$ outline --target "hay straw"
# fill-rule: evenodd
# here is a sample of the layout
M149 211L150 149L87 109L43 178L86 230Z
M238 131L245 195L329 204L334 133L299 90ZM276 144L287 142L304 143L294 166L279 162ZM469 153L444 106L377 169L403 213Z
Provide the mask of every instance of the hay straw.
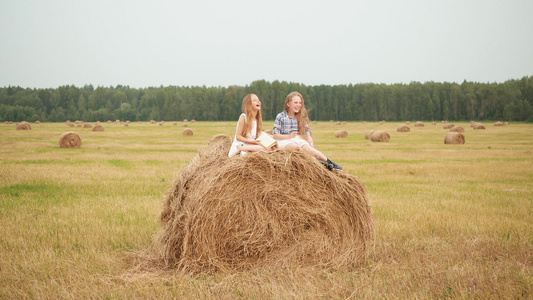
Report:
M286 149L270 153L260 152L242 156L227 157L232 139L220 135L212 139L207 149L201 151L182 171L166 199L160 217L161 227L153 247L148 251L152 268L172 268L192 272L226 272L259 268L272 268L295 266L350 266L358 263L366 257L374 239L374 222L364 186L357 178L342 171L329 171L310 155L297 149Z
M31 124L25 121L23 121L21 122L16 124L16 130L30 130L32 129Z
M410 132L410 127L406 125L401 125L397 127L397 131L400 132Z
M94 126L90 125L92 124L86 123L84 125L83 123L83 128L91 128Z
M498 121L494 123L494 126L504 126L504 123L500 121Z
M442 129L450 129L454 127L455 125L452 123L448 123L442 127L444 128Z
M448 132L445 137L444 142L446 144L464 144L465 142L465 137L462 133L456 132Z
M60 148L80 148L82 145L82 141L79 135L75 132L67 132L63 134L62 134L59 139L59 144Z
M383 131L374 131L370 137L370 140L372 140L372 142L389 142L390 140L390 136L387 132Z
M463 127L457 126L452 127L449 131L451 132L455 132L464 133L465 131Z
M484 125L480 124L482 123L477 122L473 122L471 125L471 127L475 130L483 130L485 129Z
M365 133L365 139L370 139L370 138L372 135L374 131L372 130Z
M415 127L425 127L425 124L423 122L419 121L418 120L415 124Z
M193 136L194 133L192 129L188 128L187 128L183 130L182 134L185 136Z
M95 132L97 131L99 132L101 131L105 131L105 128L101 125L100 124L95 126L93 126L95 127L91 130Z
M345 130L342 130L335 132L335 137L338 138L347 138L348 136L348 132Z

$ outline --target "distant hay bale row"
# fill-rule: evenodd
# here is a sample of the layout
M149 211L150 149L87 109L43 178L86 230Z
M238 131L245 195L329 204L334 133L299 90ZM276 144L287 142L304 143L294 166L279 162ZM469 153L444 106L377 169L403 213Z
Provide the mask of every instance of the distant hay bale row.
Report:
M338 138L347 138L348 136L348 132L345 130L342 130L335 132L335 137Z
M373 214L363 184L354 176L342 171L329 171L310 155L297 149L286 149L269 153L263 152L231 157L227 156L232 140L229 136L218 135L213 137L205 150L201 150L181 172L166 198L160 217L161 226L153 246L143 257L147 267L156 268L172 268L194 273L230 272L262 268L271 268L295 266L318 267L351 266L358 264L365 258L372 246L375 234ZM298 184L293 181L285 178L297 178Z
M75 132L66 132L61 135L59 139L59 144L60 148L80 148L82 145L82 141L80 136Z
M465 142L465 137L462 133L456 132L448 132L445 137L444 142L446 144L464 144Z

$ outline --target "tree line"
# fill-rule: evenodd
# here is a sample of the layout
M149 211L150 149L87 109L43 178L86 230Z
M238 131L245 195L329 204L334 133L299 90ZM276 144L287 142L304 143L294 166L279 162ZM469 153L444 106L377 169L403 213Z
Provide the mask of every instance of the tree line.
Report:
M408 84L381 84L371 83L340 85L317 85L311 86L290 82L257 80L246 86L213 87L199 86L175 86L140 88L132 88L128 86L95 87L91 84L80 87L69 85L52 88L40 89L12 86L0 88L0 121L30 121L60 122L79 120L88 122L112 120L131 121L174 121L186 119L209 121L220 121L237 120L241 110L242 99L246 94L255 93L261 98L263 120L273 120L283 109L286 95L293 91L298 91L303 95L310 119L320 121L431 121L446 120L451 121L492 120L533 122L533 76L527 76L520 79L514 79L499 83L481 83L465 81L459 84L446 82L412 82Z

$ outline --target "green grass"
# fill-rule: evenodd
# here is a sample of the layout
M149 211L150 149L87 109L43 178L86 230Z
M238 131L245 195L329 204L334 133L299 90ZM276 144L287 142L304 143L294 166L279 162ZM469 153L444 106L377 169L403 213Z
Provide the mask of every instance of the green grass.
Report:
M149 248L159 227L158 219L165 195L181 171L214 134L233 135L236 122L204 122L188 123L195 134L189 137L181 135L183 128L168 122L163 126L133 123L128 128L118 124L104 124L105 132L94 132L85 128L70 128L62 123L32 124L32 131L16 131L14 125L0 124L0 265L0 299L71 298L125 299L138 298L308 299L459 298L532 298L533 291L533 125L521 123L499 128L486 123L486 130L472 130L468 123L455 123L466 129L464 145L445 145L442 124L413 127L409 133L396 132L397 123L386 124L350 122L342 126L322 121L311 126L316 147L364 183L373 208L376 225L376 241L368 259L357 268L321 269L292 268L281 270L264 269L231 274L195 275L172 271L148 272L136 269L131 254ZM67 131L78 131L84 143L81 149L61 149L58 144L59 135ZM367 131L379 129L390 132L390 143L373 143L363 137ZM334 132L341 129L349 132L348 138L334 138ZM271 126L273 121L264 121L264 126Z

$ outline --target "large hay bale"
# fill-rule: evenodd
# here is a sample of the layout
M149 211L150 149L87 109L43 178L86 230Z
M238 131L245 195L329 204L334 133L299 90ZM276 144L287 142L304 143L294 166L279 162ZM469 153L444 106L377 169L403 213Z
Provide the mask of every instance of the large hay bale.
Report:
M444 142L446 144L464 144L465 142L465 137L462 133L456 132L448 132L445 137Z
M92 130L92 131L97 132L105 131L105 128L101 125L100 124L95 126L94 127Z
M82 145L82 141L80 136L75 132L66 132L61 135L59 139L59 144L60 148L80 148Z
M397 127L397 131L400 132L410 132L410 127L406 125L401 125Z
M465 131L463 127L457 126L455 126L449 129L451 130L448 131L452 132L455 132L464 133Z
M31 124L25 121L23 121L21 122L16 124L16 130L30 130L32 129Z
M370 139L370 138L374 131L372 129L371 131L367 131L365 134L365 139Z
M425 124L423 122L419 121L418 120L415 124L415 127L425 127Z
M455 125L452 123L447 123L444 127L443 125L443 129L449 129L454 127Z
M504 126L504 123L500 121L498 121L494 123L494 126Z
M335 132L335 137L338 138L347 138L348 136L348 132L345 130L342 130Z
M371 136L370 139L373 142L389 142L390 140L390 136L387 132L383 131L374 131Z
M94 126L90 125L92 124L86 123L84 125L83 123L83 128L91 128Z
M473 122L471 125L471 127L475 130L483 130L485 129L484 125L481 125L483 124L477 122Z
M166 198L160 217L161 228L153 246L151 265L193 272L225 272L263 268L289 267L294 265L323 267L336 266L352 266L361 262L371 247L374 237L374 222L364 186L356 177L341 171L329 171L310 155L298 149L286 149L270 153L260 152L244 156L227 157L232 139L218 136L183 169Z
M185 136L193 136L194 133L192 129L188 128L187 128L183 130L182 134Z

